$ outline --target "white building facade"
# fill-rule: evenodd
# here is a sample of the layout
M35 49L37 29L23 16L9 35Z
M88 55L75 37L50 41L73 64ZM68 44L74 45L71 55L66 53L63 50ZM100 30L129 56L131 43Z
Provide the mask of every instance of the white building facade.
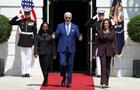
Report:
M140 0L122 0L122 4L124 8L124 12L125 28L124 27L125 33L125 45L123 49L122 54L118 57L115 58L115 72L116 76L132 76L133 74L133 60L139 60L140 58L140 54L139 56L140 50L140 44L135 42L131 41L127 34L127 24L128 22L132 17L140 14ZM13 26L12 32L8 42L4 43L5 44L0 45L0 57L4 58L5 62L5 74L8 75L20 75L21 72L20 67L21 64L19 47L17 47L18 34L18 28L17 26ZM0 2L0 14L2 14L6 16L10 19L16 15L20 14L19 13L21 2L21 0L6 0L2 1L2 0ZM108 18L109 16L110 9L113 0L96 0L96 6L98 11L100 9L105 10L105 17ZM42 21L42 12L43 0L34 0L36 15L37 13L37 17L38 29ZM33 60L34 65L33 63L32 73L33 75L40 74L41 74L38 60Z
M21 60L19 48L17 45L18 37L18 33L19 27L17 26L13 26L11 35L8 41L9 42L4 43L1 45L0 46L0 57L4 58L5 62L5 75L21 75ZM6 16L10 19L16 16L17 15L19 15L19 11L21 8L21 0L6 0L2 1L2 0L0 2L0 14L2 14ZM36 13L38 26L37 25L38 29L41 22L42 24L42 11L43 1L39 0L34 0L35 10ZM32 61L33 65L32 73L33 75L40 74L41 74L41 72L38 60L34 60Z

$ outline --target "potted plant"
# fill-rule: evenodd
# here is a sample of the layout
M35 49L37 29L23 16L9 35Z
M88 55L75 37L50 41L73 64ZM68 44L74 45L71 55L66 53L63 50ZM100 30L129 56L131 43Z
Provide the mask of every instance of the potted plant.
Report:
M128 34L132 41L139 42L140 42L140 15L138 15L134 17L128 22L127 27Z
M0 14L0 44L2 44L8 40L11 34L12 28L13 27L8 24L9 20L6 16ZM2 58L0 58L0 76L3 76L4 74L4 59ZM1 52L2 52L2 51L1 50Z
M131 19L130 20L127 26L128 30L127 28L128 34L131 40L135 42L140 43L140 15L136 15L138 16L135 16ZM140 65L140 60L133 60L133 76L136 77L140 77L140 71L139 67Z

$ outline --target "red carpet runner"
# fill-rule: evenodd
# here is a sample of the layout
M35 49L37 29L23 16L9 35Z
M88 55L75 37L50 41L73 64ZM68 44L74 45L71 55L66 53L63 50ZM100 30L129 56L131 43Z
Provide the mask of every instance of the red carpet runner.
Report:
M62 76L61 78L59 73L53 73L49 74L49 76L48 87L45 87L41 86L40 90L95 90L93 81L93 77L85 74L73 74L73 80L72 84L70 88L62 87L61 88L61 84Z

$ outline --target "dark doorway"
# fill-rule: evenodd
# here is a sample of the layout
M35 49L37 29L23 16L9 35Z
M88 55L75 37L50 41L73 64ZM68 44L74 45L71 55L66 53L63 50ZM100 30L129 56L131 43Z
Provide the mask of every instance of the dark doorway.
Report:
M51 1L50 8L50 17L49 22L52 29L54 31L56 30L57 24L64 22L64 13L68 11L71 12L73 17L72 22L78 25L79 27L80 33L84 36L83 41L77 41L76 50L75 60L74 65L74 72L87 72L89 67L88 50L88 39L89 35L87 30L86 29L84 25L86 21L90 16L90 10L89 1L87 0L82 0L84 1L80 0L53 0L55 1ZM58 71L59 69L59 60L55 60L53 63L53 71Z

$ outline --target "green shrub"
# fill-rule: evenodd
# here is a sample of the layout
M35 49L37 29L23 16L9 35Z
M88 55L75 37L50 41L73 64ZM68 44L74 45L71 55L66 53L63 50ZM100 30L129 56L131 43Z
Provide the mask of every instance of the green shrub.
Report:
M9 20L6 16L0 14L0 44L1 44L7 41L9 38L11 34L12 28L12 26L8 24Z
M131 39L132 40L136 42L140 42L140 15L138 15L136 16L131 19L130 20L127 25L127 28L128 34Z

